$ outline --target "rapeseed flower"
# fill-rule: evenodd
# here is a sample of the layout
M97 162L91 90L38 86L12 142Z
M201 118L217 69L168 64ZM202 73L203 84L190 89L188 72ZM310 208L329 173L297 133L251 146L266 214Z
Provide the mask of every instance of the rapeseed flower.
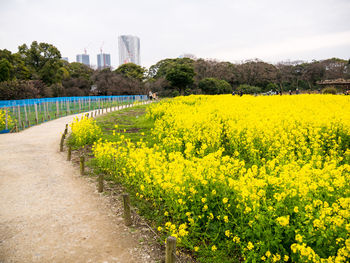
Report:
M159 221L173 220L169 225L165 225L162 233L169 235L174 234L182 238L181 245L190 249L202 242L216 246L201 247L198 253L219 250L229 255L233 245L248 261L285 261L344 262L349 261L349 242L347 237L350 227L350 152L349 148L350 124L350 102L346 96L315 95L254 97L250 96L225 96L196 96L180 97L154 104L148 108L147 116L155 121L152 135L156 145L150 147L144 142L134 144L117 134L120 142L113 143L99 141L95 143L93 150L97 163L126 186L144 196L143 201L150 200L159 211ZM188 223L186 228L179 228L183 223ZM232 238L233 244L227 240L228 235ZM265 229L274 229L273 234ZM263 256L260 251L267 251Z

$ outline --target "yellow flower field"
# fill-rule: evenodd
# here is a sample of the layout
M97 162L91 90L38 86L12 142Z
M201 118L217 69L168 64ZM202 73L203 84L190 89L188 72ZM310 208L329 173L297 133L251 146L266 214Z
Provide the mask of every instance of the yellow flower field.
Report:
M191 251L202 262L349 262L350 255L350 98L346 96L320 95L276 96L263 97L222 95L218 96L198 96L180 97L152 105L148 110L148 117L156 121L153 134L158 143L150 147L146 142L132 143L119 134L120 140L114 143L99 140L94 144L93 151L97 161L106 171L112 174L128 188L134 190L139 199L152 204L157 214L158 230L162 235L174 235L182 247Z
M98 139L101 135L101 128L97 126L95 120L86 116L83 116L79 119L78 117L74 118L73 122L70 125L72 132L72 134L69 140L72 145L80 147L89 144L91 144Z

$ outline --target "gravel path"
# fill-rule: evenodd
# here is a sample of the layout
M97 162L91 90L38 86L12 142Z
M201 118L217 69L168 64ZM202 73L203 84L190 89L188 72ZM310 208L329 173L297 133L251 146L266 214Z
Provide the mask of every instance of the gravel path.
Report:
M15 134L6 134L0 135L0 262L122 262L149 262L144 258L151 258L146 254L140 261L140 248L136 239L124 225L121 217L114 214L111 210L105 197L97 193L95 185L89 182L83 177L79 176L79 168L66 160L66 153L59 153L59 142L66 123L71 122L74 116L68 116L36 126Z

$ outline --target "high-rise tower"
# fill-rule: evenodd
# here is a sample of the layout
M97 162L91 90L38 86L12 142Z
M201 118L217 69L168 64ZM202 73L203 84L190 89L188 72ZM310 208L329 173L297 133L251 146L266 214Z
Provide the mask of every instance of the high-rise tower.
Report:
M119 64L132 63L139 65L141 64L140 61L140 40L138 37L130 35L122 35L118 37L119 51Z
M97 65L98 69L102 69L106 68L111 67L111 65L110 54L101 53L97 55Z
M80 63L82 63L88 66L90 66L90 62L88 53L87 55L85 50L85 53L85 54L80 54L76 55L76 61Z

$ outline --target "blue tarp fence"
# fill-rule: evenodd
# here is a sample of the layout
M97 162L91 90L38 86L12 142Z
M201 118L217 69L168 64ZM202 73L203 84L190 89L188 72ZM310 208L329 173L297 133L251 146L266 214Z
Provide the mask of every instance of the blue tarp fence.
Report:
M75 97L67 97L47 98L35 99L13 100L0 101L0 134L9 132L15 130L19 130L56 118L78 113L102 109L106 109L110 109L110 111L114 108L141 102L148 100L148 95L127 95L125 96L97 96Z
M13 100L7 100L1 101L0 99L0 108L7 107L19 106L28 105L32 105L41 103L46 102L52 102L56 103L56 101L61 102L65 102L70 101L68 102L73 102L81 100L89 100L93 101L104 100L114 99L127 100L147 100L149 96L145 95L127 95L123 96L95 96L73 97L66 97L44 98L33 99Z

